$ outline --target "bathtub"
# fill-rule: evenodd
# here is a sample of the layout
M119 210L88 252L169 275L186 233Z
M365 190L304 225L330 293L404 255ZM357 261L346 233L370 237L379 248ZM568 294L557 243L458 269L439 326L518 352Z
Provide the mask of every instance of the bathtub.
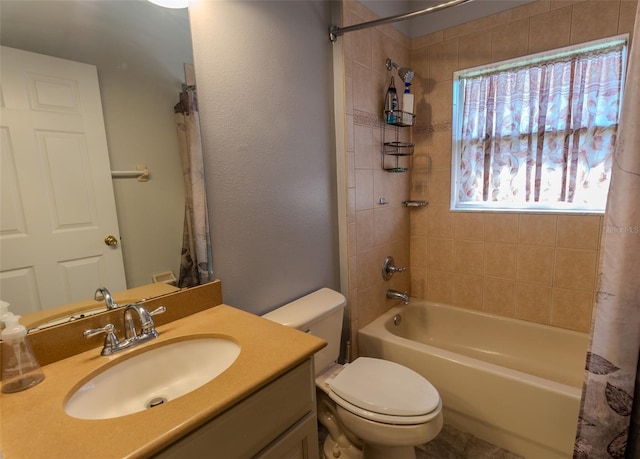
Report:
M569 458L572 454L579 409L588 334L492 315L446 305L412 299L411 304L395 307L358 332L359 355L382 358L402 364L420 373L436 387L443 399L445 423L498 446L532 459Z

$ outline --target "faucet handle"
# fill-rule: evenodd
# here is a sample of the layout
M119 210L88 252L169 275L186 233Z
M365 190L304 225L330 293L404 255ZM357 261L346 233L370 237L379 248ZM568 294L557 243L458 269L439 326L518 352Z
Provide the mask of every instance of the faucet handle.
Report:
M108 324L101 328L84 330L83 335L85 338L89 338L99 334L105 333L104 347L101 352L101 355L110 355L114 352L119 348L120 343L115 333L115 326L112 324Z
M390 280L394 273L398 272L402 272L406 270L406 267L396 267L394 264L394 260L392 256L387 256L384 261L382 268L382 276L384 280Z
M132 337L135 339L146 339L146 337L155 337L158 335L156 331L152 316L166 312L166 306L161 306L150 312L145 309L142 305L136 304L129 304L126 309L124 318L125 322L125 337ZM133 323L133 319L131 316L131 306L138 311L138 312L141 323L141 335L137 337Z
M109 334L114 332L115 328L116 327L112 324L108 324L101 328L100 328L84 330L83 335L85 338L89 338L96 335L103 333Z
M166 312L166 307L163 305L162 305L150 312L149 313L150 316L152 316Z
M142 326L142 330L143 334L146 334L155 337L158 335L155 329L155 325L151 316L157 315L166 312L166 306L162 305L150 312L147 312L148 316L148 322Z

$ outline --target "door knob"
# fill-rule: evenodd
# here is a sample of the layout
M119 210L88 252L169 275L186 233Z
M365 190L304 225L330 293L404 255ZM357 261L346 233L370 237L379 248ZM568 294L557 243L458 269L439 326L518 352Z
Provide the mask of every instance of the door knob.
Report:
M111 235L105 237L104 241L106 245L113 247L115 247L118 245L118 241L117 238Z

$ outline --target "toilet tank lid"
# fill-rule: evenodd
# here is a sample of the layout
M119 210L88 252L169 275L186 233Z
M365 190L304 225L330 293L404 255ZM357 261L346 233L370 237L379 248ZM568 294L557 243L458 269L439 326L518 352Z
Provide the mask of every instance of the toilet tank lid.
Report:
M336 310L343 308L346 304L346 298L340 293L328 288L323 288L318 290L263 315L262 317L289 327L305 331L314 323L329 315Z

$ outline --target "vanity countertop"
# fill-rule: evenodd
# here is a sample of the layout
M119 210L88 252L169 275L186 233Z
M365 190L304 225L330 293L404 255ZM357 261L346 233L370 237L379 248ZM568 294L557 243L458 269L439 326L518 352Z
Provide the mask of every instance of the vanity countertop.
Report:
M147 457L161 450L190 431L210 420L305 360L326 345L323 340L280 325L226 305L221 305L157 327L159 338L109 357L100 356L101 346L43 367L45 380L33 388L13 394L0 394L1 417L0 422L0 448L5 459L38 458L107 458ZM163 342L193 335L228 337L241 344L241 352L237 359L223 374L196 390L161 406L118 418L99 420L85 420L73 418L66 414L63 407L68 395L96 370L112 361L136 354L146 347L154 347ZM102 345L102 339L96 338L96 343Z

